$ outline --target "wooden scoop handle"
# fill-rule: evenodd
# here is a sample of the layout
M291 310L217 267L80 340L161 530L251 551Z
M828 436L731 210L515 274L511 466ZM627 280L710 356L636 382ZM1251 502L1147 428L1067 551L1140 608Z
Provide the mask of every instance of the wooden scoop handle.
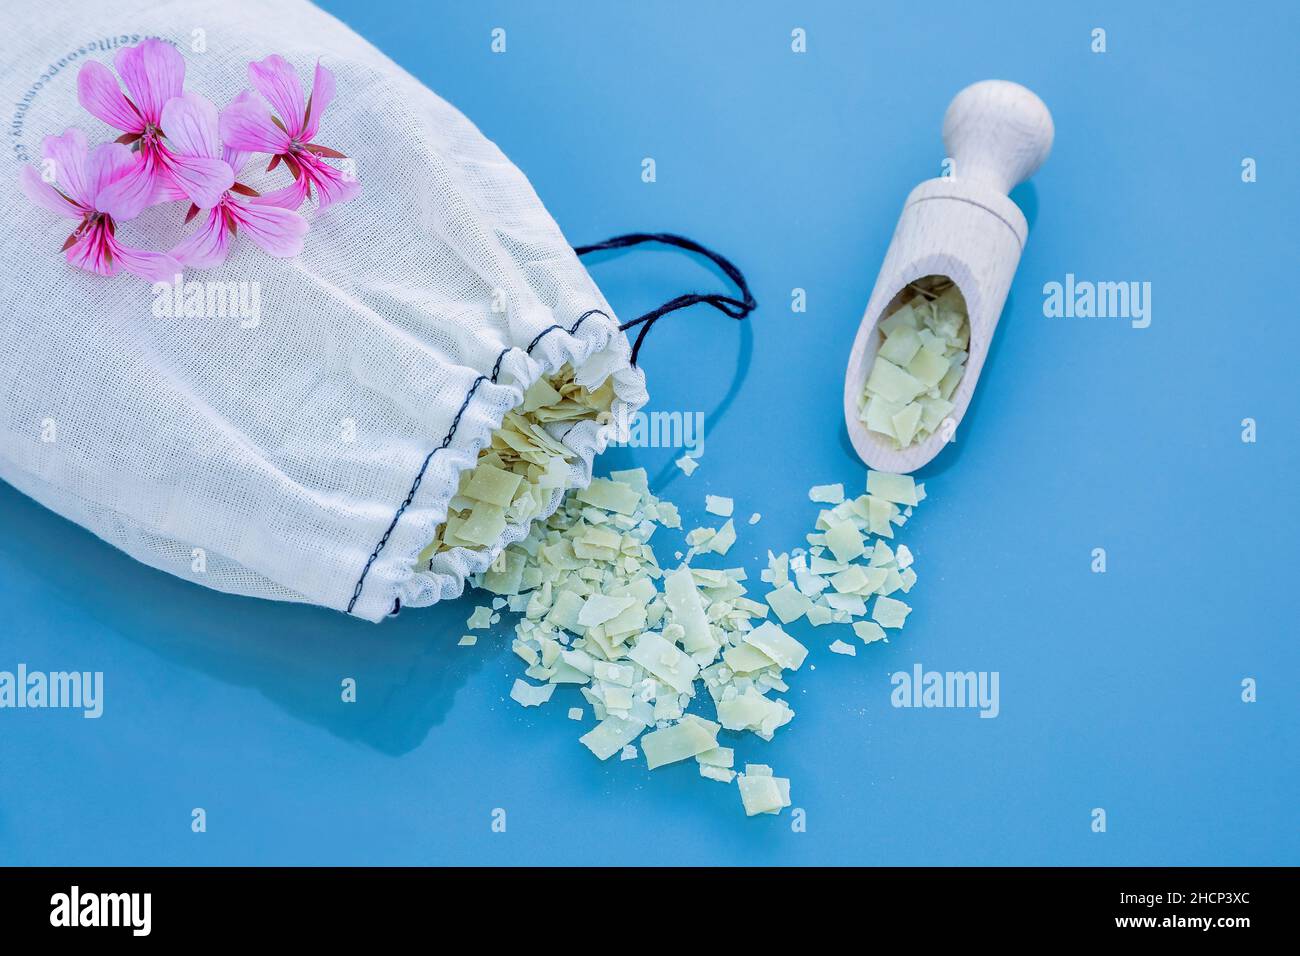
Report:
M1004 195L1035 172L1048 157L1054 138L1054 125L1046 105L1030 90L1016 83L1000 80L986 80L970 85L956 95L946 111L943 123L943 139L948 155L954 162L953 175L960 184L986 186Z

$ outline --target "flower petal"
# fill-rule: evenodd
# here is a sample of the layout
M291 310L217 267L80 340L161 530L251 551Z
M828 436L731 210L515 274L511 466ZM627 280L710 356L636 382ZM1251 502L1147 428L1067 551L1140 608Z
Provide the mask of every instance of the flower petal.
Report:
M250 62L248 69L249 81L271 105L291 137L296 136L303 130L305 107L301 85L297 73L291 64L278 55L273 54L260 61Z
M298 209L306 199L308 182L307 178L296 178L287 186L269 193L265 193L253 200L253 204L270 206L293 210Z
M171 255L187 267L206 269L218 265L226 259L231 244L223 210L219 208L209 210L200 226L171 250Z
M87 139L79 129L69 128L61 137L46 136L42 145L42 156L53 163L54 180L60 185L62 192L84 206L90 206L93 192L88 189L87 176Z
M120 51L115 58L115 64L134 102L148 123L159 123L163 107L169 99L182 95L185 70L184 57L171 45L159 39L148 39L135 46Z
M287 133L273 124L266 106L252 99L243 101L236 100L221 113L219 124L220 137L224 145L233 150L255 153L282 153L289 149L291 140Z
M321 116L334 97L335 89L335 81L333 73L318 62L315 69L313 86L302 131L302 139L309 141L314 138L319 128Z
M144 131L144 123L140 114L128 101L122 93L117 79L105 65L96 61L89 61L82 66L77 77L78 98L81 106L93 115L107 124L125 132L135 133Z
M303 246L303 239L308 230L308 223L302 216L288 209L266 204L246 204L237 200L231 200L228 207L247 237L260 248L272 256L283 258L299 254Z
M112 235L108 235L105 240L117 264L125 271L152 282L173 282L178 275L183 273L183 266L171 255L166 253L134 249L121 244Z
M84 214L84 209L69 201L50 184L43 181L40 175L33 166L27 165L20 169L19 180L22 190L33 203L57 215L73 219L80 219Z
M234 175L230 166L220 159L197 156L179 156L165 153L163 162L175 183L198 207L205 209L216 206L234 181Z
M250 152L232 149L223 145L222 154L222 158L232 170L237 180L252 155Z
M65 255L67 262L73 266L99 275L110 276L116 274L118 267L117 261L109 255L108 234L103 222L97 223L68 248Z
M212 103L200 95L190 92L169 100L163 107L160 125L168 141L167 146L171 154L211 158L218 158L218 111Z
M229 144L223 144L221 158L230 165L237 178L253 154L250 151L232 148ZM260 105L254 93L244 89L236 96L230 105L250 103L256 106Z
M218 114L215 106L198 94L188 93L168 101L163 110L162 127L169 146L159 154L176 185L200 208L210 208L216 205L234 182L234 173L229 165L218 157Z
M166 175L151 153L134 160L134 164L121 175L103 185L98 191L93 206L99 211L107 213L119 222L133 219L154 202L159 179ZM97 148L97 152L111 146L126 149L118 144L105 144ZM127 150L127 156L133 155Z
M154 193L148 205L151 206L174 202L192 203L189 196L174 179L168 171L156 178Z
M360 183L353 177L347 177L340 171L319 160L313 160L310 164L303 162L305 175L310 175L317 189L318 209L322 211L334 204L348 201L359 193L361 188Z
M85 170L85 192L84 205L102 211L108 211L99 204L99 199L108 187L128 175L137 167L142 164L141 158L124 145L115 143L105 143L97 146L88 155Z

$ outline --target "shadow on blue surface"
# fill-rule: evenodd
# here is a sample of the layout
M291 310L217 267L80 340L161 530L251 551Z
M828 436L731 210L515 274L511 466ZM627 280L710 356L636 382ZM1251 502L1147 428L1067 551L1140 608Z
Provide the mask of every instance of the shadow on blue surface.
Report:
M711 434L733 404L741 390L751 367L754 349L754 335L752 323L762 307L760 302L752 315L740 322L740 343L728 389L716 406L704 418L704 434ZM668 485L681 473L671 457L650 480L650 487L662 496ZM600 468L611 470L638 467L632 457L623 453L626 449L613 448L601 459ZM598 266L624 255L628 250L598 252L585 257L583 261L598 282L600 277ZM692 260L708 271L719 282L718 289L732 293L730 280L716 264L702 257L697 257ZM682 322L715 320L719 316L697 305L683 312L679 318ZM682 253L670 247L642 246L635 249L636 255L667 255L681 257ZM654 349L653 332L647 338L647 348ZM646 410L653 411L653 400Z
M266 601L215 592L147 567L36 503L8 485L0 482L0 504L10 536L25 543L25 558L33 574L67 596L66 606L78 607L121 639L146 648L163 659L232 685L254 689L293 717L380 752L396 756L414 749L445 719L457 690L489 659L489 653L465 654L456 647L466 611L458 601L394 617L378 626L317 607ZM356 679L357 702L344 705L341 700L343 678ZM141 600L121 601L123 594L138 595ZM86 558L95 563L87 574Z
M1009 196L1019 207L1025 216L1030 234L1033 234L1037 220L1039 203L1037 190L1033 181L1026 181L1016 186L1011 192Z

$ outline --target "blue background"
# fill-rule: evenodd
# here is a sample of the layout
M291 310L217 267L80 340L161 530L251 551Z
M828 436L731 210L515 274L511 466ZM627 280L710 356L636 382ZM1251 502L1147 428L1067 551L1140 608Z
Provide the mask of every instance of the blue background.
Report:
M642 354L655 408L710 414L703 466L688 480L668 464L674 450L615 450L600 467L645 465L691 526L702 521L705 492L735 496L738 514L764 513L728 556L757 575L764 553L799 546L817 511L805 492L815 482L863 483L839 418L843 365L906 192L940 171L940 117L955 91L982 77L1012 78L1036 90L1055 113L1056 148L1031 188L1016 191L1033 228L980 390L955 444L924 473L931 496L904 532L921 574L903 637L844 659L824 650L838 628L794 629L814 647L788 698L799 716L768 745L748 736L739 753L790 777L808 832L791 832L790 815L745 819L736 789L700 779L692 762L647 773L643 762L598 764L578 742L568 698L526 711L505 697L520 669L503 626L472 649L455 646L474 600L407 612L378 627L318 609L221 596L148 569L0 485L0 668L104 670L107 711L97 722L73 712L0 711L0 863L1298 864L1297 436L1295 268L1297 264L1295 6L1108 5L851 3L401 3L330 0L323 4L468 115L523 169L568 237L577 244L636 229L678 230L726 252L749 275L761 308L742 326L703 308L661 322ZM599 284L626 319L690 287L722 288L718 276L676 253L637 251L592 265ZM889 674L921 662L927 669L1000 671L1001 715L891 708ZM1041 288L1069 271L1084 279L1152 282L1153 324L1142 331L1121 320L1043 318ZM339 702L341 677L358 678L359 702ZM190 808L207 808L208 833L190 832ZM507 29L508 53L489 52L490 29ZM791 28L807 29L808 53L790 52ZM1089 52L1094 26L1109 31L1105 55ZM1242 678L1259 680L1258 703L1240 701ZM1094 547L1108 550L1108 573L1089 572ZM1240 181L1244 156L1258 159L1259 182ZM1258 419L1259 442L1242 443L1240 421ZM1092 808L1106 808L1108 833L1090 832ZM791 313L792 288L807 289L808 312ZM656 158L658 182L640 181L644 156ZM489 829L496 807L508 811L506 833Z

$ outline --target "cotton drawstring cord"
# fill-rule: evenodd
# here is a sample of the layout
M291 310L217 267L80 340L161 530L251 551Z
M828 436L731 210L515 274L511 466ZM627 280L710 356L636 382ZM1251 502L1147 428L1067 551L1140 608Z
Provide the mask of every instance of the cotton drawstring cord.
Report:
M632 233L614 237L599 243L574 247L575 253L580 257L600 251L630 247L648 242L655 242L679 248L705 256L720 268L735 285L742 298L737 298L719 293L689 293L678 296L653 310L621 325L620 329L624 331L641 326L631 350L631 365L636 365L640 349L650 328L664 315L701 303L709 305L733 319L743 320L756 308L757 304L741 271L725 257L685 237L668 233Z

